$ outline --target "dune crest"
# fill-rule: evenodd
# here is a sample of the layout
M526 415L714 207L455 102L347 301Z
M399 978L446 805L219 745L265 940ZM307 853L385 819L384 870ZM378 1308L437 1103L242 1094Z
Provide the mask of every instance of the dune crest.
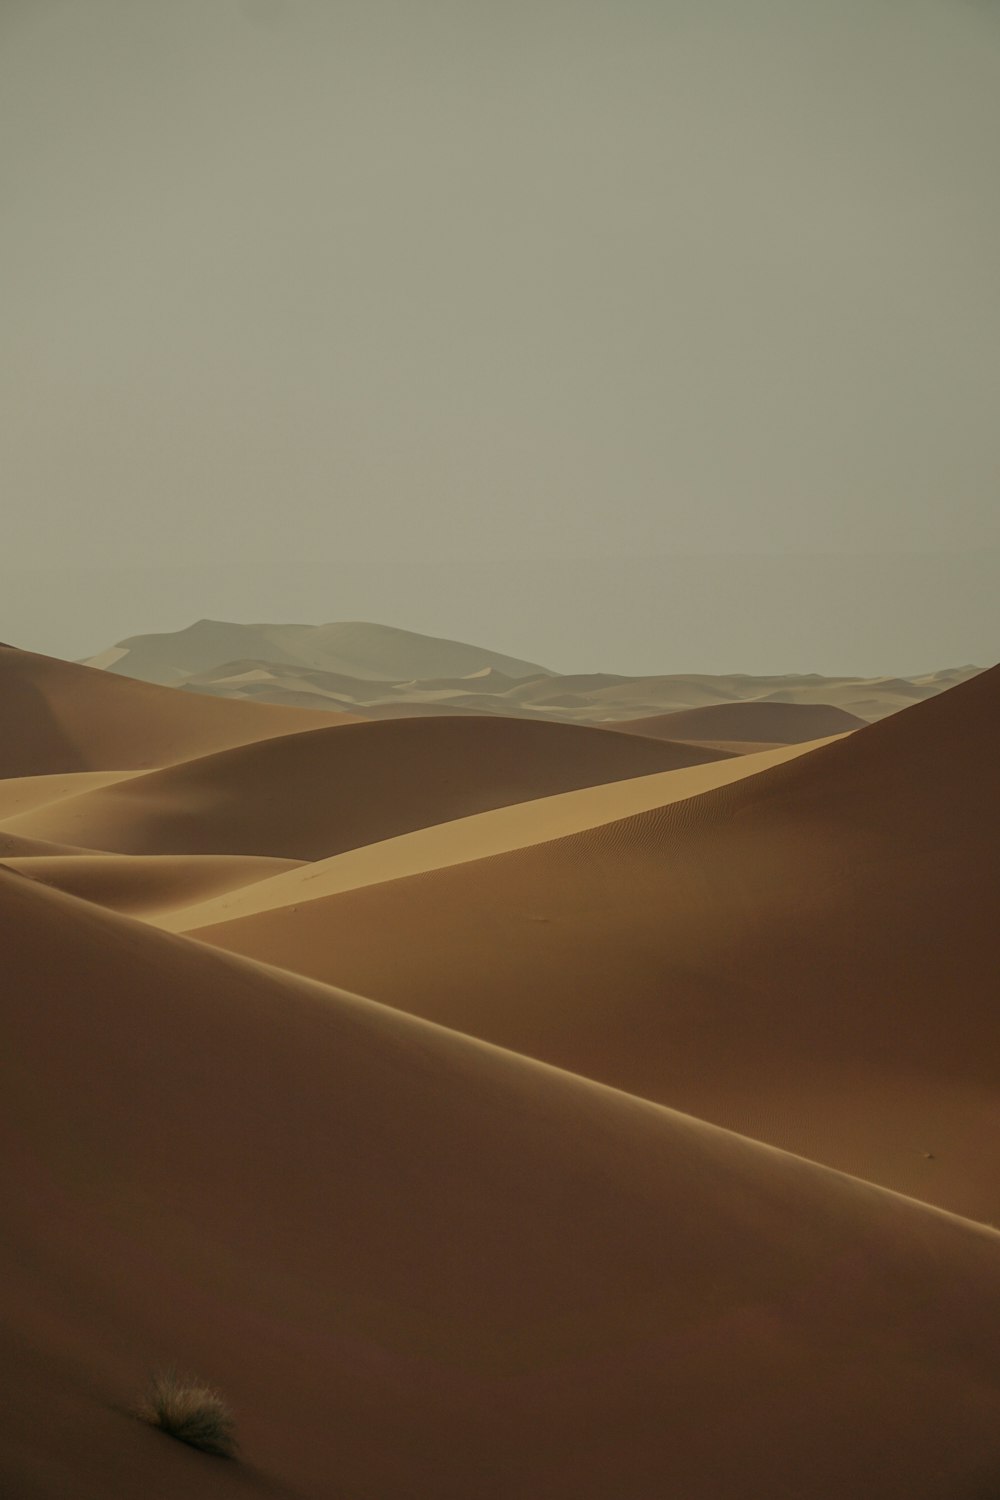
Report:
M175 691L9 647L0 647L0 695L4 704L5 730L0 748L0 778L30 777L71 772L120 771L162 766L229 747L322 726L323 720L309 712L261 704L219 702L213 698ZM339 715L325 722L350 722L350 716Z
M428 825L570 789L727 759L724 752L603 732L590 727L486 718L420 718L341 726L257 742L86 793L3 821L9 832L31 838L58 839L117 853L240 854L312 860Z
M994 669L912 709L726 787L551 842L197 929L199 938L363 994L988 1222L1000 1222L1000 1018L996 1006L995 922L1000 850L994 831L1000 798L1000 669Z

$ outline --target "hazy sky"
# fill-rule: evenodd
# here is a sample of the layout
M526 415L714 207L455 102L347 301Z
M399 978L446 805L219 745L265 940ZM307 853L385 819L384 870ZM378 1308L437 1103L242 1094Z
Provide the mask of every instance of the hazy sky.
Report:
M913 671L1000 656L1000 0L0 0L0 395L3 490L0 639L73 657L132 633L182 627L198 616L288 620L370 619L468 639L570 670Z

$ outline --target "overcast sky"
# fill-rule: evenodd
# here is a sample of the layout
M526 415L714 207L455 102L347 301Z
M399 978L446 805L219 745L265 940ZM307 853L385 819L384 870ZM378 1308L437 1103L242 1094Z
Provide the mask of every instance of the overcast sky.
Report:
M475 641L567 669L901 672L997 658L1000 620L1000 5L992 0L0 0L0 471L3 477L0 639L66 656L85 656L130 633L182 627L198 617L315 621L365 618Z

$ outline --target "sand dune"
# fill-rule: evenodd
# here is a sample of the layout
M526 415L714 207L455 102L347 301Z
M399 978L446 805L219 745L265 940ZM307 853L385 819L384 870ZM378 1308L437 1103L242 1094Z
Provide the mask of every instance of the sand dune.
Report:
M437 824L308 864L248 887L157 916L156 923L167 930L186 931L258 912L270 911L354 889L496 855L565 837L699 794L809 751L813 746L784 746L765 752L585 788Z
M15 873L114 910L145 915L157 914L203 902L300 867L295 861L247 856L107 855L73 851L63 855L50 854L13 857L12 851L4 853L4 865ZM3 848L3 834L0 830L0 852Z
M663 713L747 702L820 708L835 706L867 723L928 697L978 673L975 666L958 667L907 678L822 677L817 674L748 675L739 673L630 676L607 672L554 673L538 665L474 646L381 626L354 622L317 626L279 624L245 625L204 619L182 631L133 637L89 660L88 665L158 683L186 687L201 694L302 708L341 709L368 718L447 712L484 712L506 717L552 718L562 722L599 723L657 717ZM788 743L781 735L711 732L684 736L709 743ZM849 723L828 718L797 730L803 740L844 731Z
M709 705L705 707L616 722L615 729L676 740L715 743L760 743L769 745L801 743L841 734L863 727L867 721L842 709L825 704L782 703L771 701L751 701Z
M349 721L350 716L332 715L326 719L309 711L238 702L225 703L210 697L175 691L0 645L0 697L3 701L5 730L0 747L0 777L30 777L69 772L142 769L162 766L236 745Z
M434 823L561 791L721 759L721 752L568 725L487 718L422 718L349 725L260 742L94 791L5 820L7 831L29 838L58 839L117 853L249 854L312 860Z
M112 785L142 774L141 771L83 771L59 774L13 777L0 780L0 821L61 800Z
M328 989L242 963L0 871L0 939L7 977L0 1096L6 1150L0 1168L7 1223L0 1243L4 1400L0 1405L0 1487L20 1500L293 1494L304 1500L366 1494L384 1500L506 1500L523 1494L552 1500L755 1499L779 1493L811 1500L925 1500L986 1494L1000 1469L1000 1236L671 1113ZM152 1366L193 1367L222 1387L238 1410L245 1462L227 1467L173 1443L126 1415Z
M24 857L42 857L46 858L65 855L81 855L93 852L71 845L49 841L27 838L7 833L0 825L0 860Z
M92 662L153 682L173 685L197 674L243 658L317 669L359 679L407 680L462 675L491 667L515 679L544 673L546 668L476 646L369 622L341 622L318 626L294 624L242 624L202 619L183 631L131 636Z
M364 992L380 1000L673 1106L974 1217L1000 1223L1000 1014L997 1010L996 893L1000 886L1000 846L995 833L1000 802L1000 668L782 766L692 799L551 843L199 929L200 938Z

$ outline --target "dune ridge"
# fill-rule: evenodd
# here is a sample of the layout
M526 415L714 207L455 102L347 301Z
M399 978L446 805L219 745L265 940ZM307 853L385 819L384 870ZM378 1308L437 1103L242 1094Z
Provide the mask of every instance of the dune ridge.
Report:
M161 766L257 740L350 721L349 714L323 718L308 711L261 704L220 702L210 697L181 692L6 646L0 646L0 696L4 706L5 730L0 747L0 778L34 777L49 774L135 770Z
M261 741L95 790L3 820L8 832L29 838L60 839L116 853L235 854L313 860L423 826L578 787L726 759L724 752L630 736L617 736L588 727L487 718L422 718L340 726Z
M295 870L260 882L252 889L246 888L155 917L156 923L168 930L185 931L241 917L458 864L465 864L596 828L649 809L660 808L749 775L817 747L810 745L795 745L587 787L498 808L422 828L320 860L299 864Z
M668 739L705 743L788 744L803 743L852 731L864 727L866 720L833 705L761 700L721 703L642 718L615 721L615 727L624 732L661 736Z
M0 829L0 854L6 867L17 874L117 911L154 916L208 901L300 867L296 861L251 856L179 855L126 855L98 854L82 850L42 852L26 847L22 855L4 849L5 836Z
M1000 722L1000 668L919 706L726 787L560 840L196 929L198 938L344 987L988 1222L1000 1221L1000 1097L996 1075L1000 1028L996 1005L995 916L1000 854L995 834L1000 774L994 750Z

